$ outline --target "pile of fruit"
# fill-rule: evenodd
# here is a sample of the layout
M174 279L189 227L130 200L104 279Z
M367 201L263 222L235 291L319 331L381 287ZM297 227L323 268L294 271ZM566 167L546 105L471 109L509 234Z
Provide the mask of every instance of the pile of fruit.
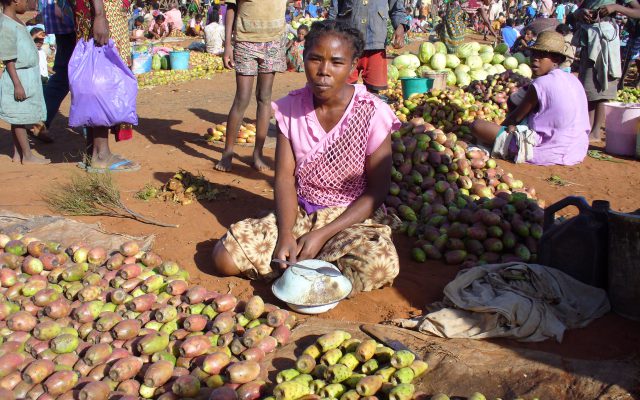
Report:
M194 201L199 200L214 200L220 195L221 191L220 187L208 181L201 175L196 176L189 172L184 170L180 170L166 183L161 187L156 196L167 201L172 201L184 205L190 204Z
M417 239L411 254L415 260L421 262L427 259L444 259L449 265L466 262L470 264L515 261L535 261L537 251L537 241L541 237L544 212L539 202L535 200L535 189L524 188L524 183L505 171L481 149L470 147L454 133L446 133L420 118L415 118L393 134L393 154L392 183L389 195L385 202L390 211L398 215L403 221L402 231Z
M385 398L391 400L409 400L413 398L415 389L411 382L427 371L428 365L423 361L417 360L415 354L407 350L396 351L372 339L366 340L352 339L349 333L342 331L334 331L320 337L314 344L305 349L302 355L295 361L295 368L279 371L276 378L278 384L273 391L273 396L264 400L295 400L305 398L314 399L319 398L349 400ZM316 397L304 397L314 395Z
M473 81L467 86L466 91L472 94L478 101L487 102L492 102L499 105L506 110L506 104L509 97L521 88L531 84L531 79L526 78L519 74L512 71L505 71L504 73L489 76L486 81Z
M616 100L617 101L625 103L640 103L640 89L633 87L626 87L621 90L618 90Z
M155 54L154 59L157 57L156 63L160 65L157 68L150 72L136 75L139 87L150 87L188 81L196 79L209 78L213 77L215 73L224 72L222 57L205 53L192 51L190 54L190 70L169 70L168 56L161 57Z
M236 142L241 144L250 143L255 143L256 131L256 125L248 123L246 124L242 123L240 127ZM217 142L225 142L226 132L226 122L215 125L214 127L208 128L206 137L204 138L208 141Z
M407 100L402 100L401 88L384 91L384 94L393 99L398 99L389 105L403 123L416 117L420 117L429 122L448 131L461 131L468 132L468 125L478 117L498 123L502 122L506 115L506 102L500 105L491 101L485 101L477 100L472 94L460 89L442 91L434 90L426 93L413 95Z
M488 45L482 45L476 42L469 42L459 46L455 54L447 54L446 46L441 42L423 42L420 47L418 55L407 53L393 59L393 68L389 69L391 77L396 78L422 76L427 73L434 72L447 72L447 84L451 86L456 85L463 87L468 85L475 80L484 81L489 76L502 73L508 70L512 70L525 77L531 78L532 72L528 64L528 60L521 52L510 56L507 52L509 48L504 44L499 44L494 48Z
M154 252L141 252L136 242L125 242L117 252L81 243L65 248L61 244L18 235L0 235L0 396L3 400L22 399L96 400L149 398L167 400L184 398L225 399L224 393L233 392L233 399L260 399L264 390L259 361L278 346L287 343L295 318L286 311L265 303L258 295L242 302L230 294L222 294L188 282L188 274L174 262L163 260Z

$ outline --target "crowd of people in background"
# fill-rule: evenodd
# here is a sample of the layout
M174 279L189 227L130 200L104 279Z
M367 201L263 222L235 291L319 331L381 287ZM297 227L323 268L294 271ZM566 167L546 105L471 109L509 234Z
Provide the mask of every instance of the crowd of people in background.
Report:
M248 18L246 13L238 13L241 8L257 13L255 1L181 0L161 4L156 0L138 0L130 4L127 12L122 12L123 0L86 0L73 3L66 0L39 0L37 17L27 23L30 46L35 46L37 58L35 65L45 98L46 118L27 124L18 124L15 130L16 154L24 153L23 162L31 160L22 135L23 130L44 141L53 140L47 131L62 101L69 91L66 67L78 37L96 38L96 32L86 28L97 22L99 27L105 23L99 14L96 19L95 10L102 8L110 27L110 33L125 63L130 63L132 45L149 40L160 41L168 37L185 35L196 38L191 49L222 56L226 67L235 69L240 77L258 77L258 96L270 94L274 73L286 70L303 72L306 37L312 27L299 20L334 19L360 30L364 40L364 49L349 78L350 83L362 81L369 91L376 93L387 87L387 47L402 48L407 42L407 34L425 34L429 41L439 37L451 52L464 42L469 29L474 30L490 42L506 44L512 54L521 52L530 58L532 47L541 33L549 31L557 32L564 41L563 59L559 68L578 77L587 96L592 140L598 140L604 123L604 102L613 100L630 63L640 66L640 41L635 22L640 15L638 0L630 0L620 5L611 0L584 0L579 6L571 0L371 0L364 2L346 0L268 1L275 7L269 10L274 21L284 15L282 32L266 35L240 31L234 21ZM95 166L118 165L120 169L138 169L136 163L114 155L109 152L106 128L88 132L88 149L97 156ZM3 32L11 32L3 40L15 40L11 19L15 21L27 0L3 0L4 17ZM229 123L231 133L243 114L250 95L251 78L246 85L239 85ZM256 145L255 163L258 169L265 167L261 157L262 134L268 122L258 123L259 136ZM3 80L12 92L21 87L10 77L14 66L7 62ZM229 170L234 140L227 140L228 147L218 169ZM265 66L263 60L255 66L255 54L278 52L270 65ZM249 46L242 54L243 43L261 43L261 49ZM12 104L2 105L1 114L13 108ZM238 63L238 55L246 54L246 63ZM270 113L266 106L258 110L260 115ZM260 102L269 104L271 98L259 97ZM265 14L265 2L259 14ZM98 42L107 40L98 34ZM2 115L7 122L15 119ZM287 37L280 39L283 32Z

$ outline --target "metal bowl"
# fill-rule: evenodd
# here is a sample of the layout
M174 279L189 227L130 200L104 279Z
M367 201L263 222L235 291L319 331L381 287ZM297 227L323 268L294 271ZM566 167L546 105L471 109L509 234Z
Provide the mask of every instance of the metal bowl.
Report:
M314 271L298 268L294 266L286 269L282 276L272 284L272 292L279 299L286 303L294 311L307 314L317 314L325 312L335 307L339 302L350 294L352 289L352 283L345 276L330 277ZM335 265L322 260L309 259L298 262L298 263L311 268L327 267L340 271Z

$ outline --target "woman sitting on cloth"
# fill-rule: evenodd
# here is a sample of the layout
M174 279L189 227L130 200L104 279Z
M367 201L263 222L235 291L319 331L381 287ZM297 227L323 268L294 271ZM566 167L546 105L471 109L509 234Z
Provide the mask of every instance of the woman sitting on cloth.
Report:
M586 96L579 80L574 76L563 71L558 67L565 59L564 51L565 45L563 36L556 32L547 31L540 34L531 49L531 68L536 78L528 88L524 97L517 107L509 114L501 125L479 119L474 122L471 128L473 133L483 145L493 146L492 156L512 160L518 163L526 162L539 165L572 165L580 163L586 155L588 148L590 127Z
M381 207L389 189L392 163L390 133L400 127L400 123L388 105L367 91L364 85L349 85L347 81L365 47L361 32L332 19L314 23L306 38L303 58L307 82L306 86L273 103L279 133L276 148L275 193L276 212L261 219L247 219L234 224L213 250L213 265L219 275L243 275L251 279L274 278L285 265L271 267L271 259L276 258L293 261L318 258L335 264L353 284L354 292L373 290L391 283L399 271L398 255L391 239L391 228L386 223L393 220Z

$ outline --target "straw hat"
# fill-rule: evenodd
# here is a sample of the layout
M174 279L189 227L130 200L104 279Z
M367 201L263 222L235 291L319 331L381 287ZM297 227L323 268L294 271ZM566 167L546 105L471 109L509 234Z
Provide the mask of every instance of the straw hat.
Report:
M529 49L543 52L552 53L558 54L564 56L565 42L564 37L560 33L552 31L546 31L540 33L537 37L536 41Z

